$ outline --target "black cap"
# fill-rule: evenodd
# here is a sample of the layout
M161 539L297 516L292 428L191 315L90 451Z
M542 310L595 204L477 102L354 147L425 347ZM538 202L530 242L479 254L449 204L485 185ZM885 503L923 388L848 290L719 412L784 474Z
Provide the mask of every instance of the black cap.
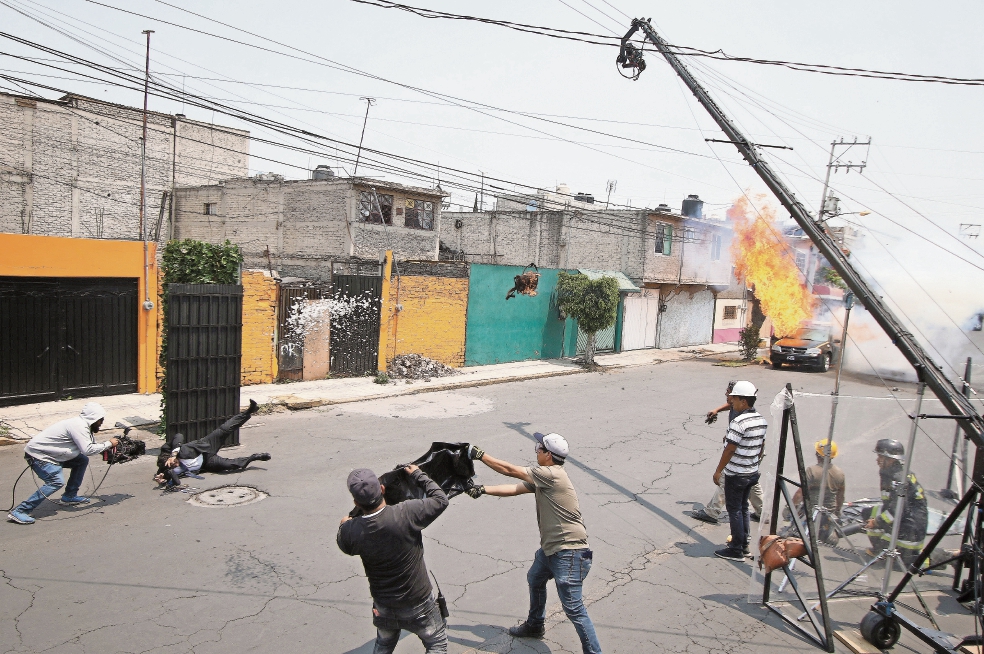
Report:
M350 473L347 480L348 488L356 503L362 506L370 507L376 505L382 497L382 492L380 484L377 477L374 472L368 469L357 469Z

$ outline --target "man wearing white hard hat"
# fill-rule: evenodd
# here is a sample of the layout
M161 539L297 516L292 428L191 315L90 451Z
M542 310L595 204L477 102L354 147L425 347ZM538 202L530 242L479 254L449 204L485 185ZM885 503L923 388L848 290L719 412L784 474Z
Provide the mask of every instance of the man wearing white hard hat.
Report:
M598 654L602 651L592 622L583 603L582 586L593 561L593 553L588 547L586 531L580 512L576 493L563 465L570 451L566 439L555 433L548 434L534 433L537 467L521 467L492 457L476 446L470 446L468 452L471 459L481 461L498 473L518 479L522 483L493 486L477 486L466 492L475 499L485 494L503 497L534 493L541 546L527 575L530 593L530 608L527 620L508 630L513 637L542 638L545 632L545 611L548 581L553 577L565 613L574 625L581 642L584 654Z
M731 528L731 540L727 547L714 552L716 556L735 561L743 561L749 556L750 520L748 500L751 489L759 480L759 467L762 456L767 428L767 421L754 408L758 390L750 381L737 381L730 392L731 406L737 413L730 423L725 442L725 448L713 477L714 484L718 484L724 474L725 501Z
M95 443L94 434L99 431L106 414L102 406L91 401L84 406L79 416L58 422L35 435L25 447L25 458L37 477L44 482L43 486L9 513L8 520L20 524L31 524L36 521L29 514L46 499L50 499L64 485L62 469L69 468L71 472L64 492L59 500L61 504L73 506L88 503L90 499L78 495L88 464L88 458L118 444L118 440L113 438L101 443Z

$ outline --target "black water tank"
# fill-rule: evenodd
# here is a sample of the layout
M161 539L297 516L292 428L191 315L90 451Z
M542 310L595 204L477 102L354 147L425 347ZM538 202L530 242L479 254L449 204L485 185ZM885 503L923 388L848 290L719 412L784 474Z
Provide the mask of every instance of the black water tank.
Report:
M682 215L686 217L701 219L702 217L702 213L703 201L696 195L689 195L682 201Z
M328 165L318 165L312 173L311 180L329 180L333 179L335 175L333 170Z

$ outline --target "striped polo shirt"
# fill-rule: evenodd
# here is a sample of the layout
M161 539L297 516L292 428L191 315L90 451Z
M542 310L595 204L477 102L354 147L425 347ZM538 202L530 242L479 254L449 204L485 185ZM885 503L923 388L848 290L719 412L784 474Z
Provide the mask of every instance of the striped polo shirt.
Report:
M746 411L736 416L730 423L725 442L734 444L738 447L723 471L726 476L752 474L759 471L759 464L762 456L767 428L767 423L764 417L752 407Z

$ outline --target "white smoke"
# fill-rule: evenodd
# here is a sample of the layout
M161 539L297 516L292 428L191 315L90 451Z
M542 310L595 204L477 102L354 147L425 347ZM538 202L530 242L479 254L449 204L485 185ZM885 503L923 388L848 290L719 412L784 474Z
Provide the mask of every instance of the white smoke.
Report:
M874 232L866 235L854 248L850 260L934 360L952 380L963 378L967 357L972 357L981 370L984 366L984 332L978 331L984 311L984 272L916 237L901 238L888 236L881 232ZM846 370L868 375L877 374L887 379L916 381L915 371L866 309L856 304L851 314L844 366ZM944 243L947 248L984 267L984 258L952 239ZM843 307L833 307L834 331L839 334L843 318Z

